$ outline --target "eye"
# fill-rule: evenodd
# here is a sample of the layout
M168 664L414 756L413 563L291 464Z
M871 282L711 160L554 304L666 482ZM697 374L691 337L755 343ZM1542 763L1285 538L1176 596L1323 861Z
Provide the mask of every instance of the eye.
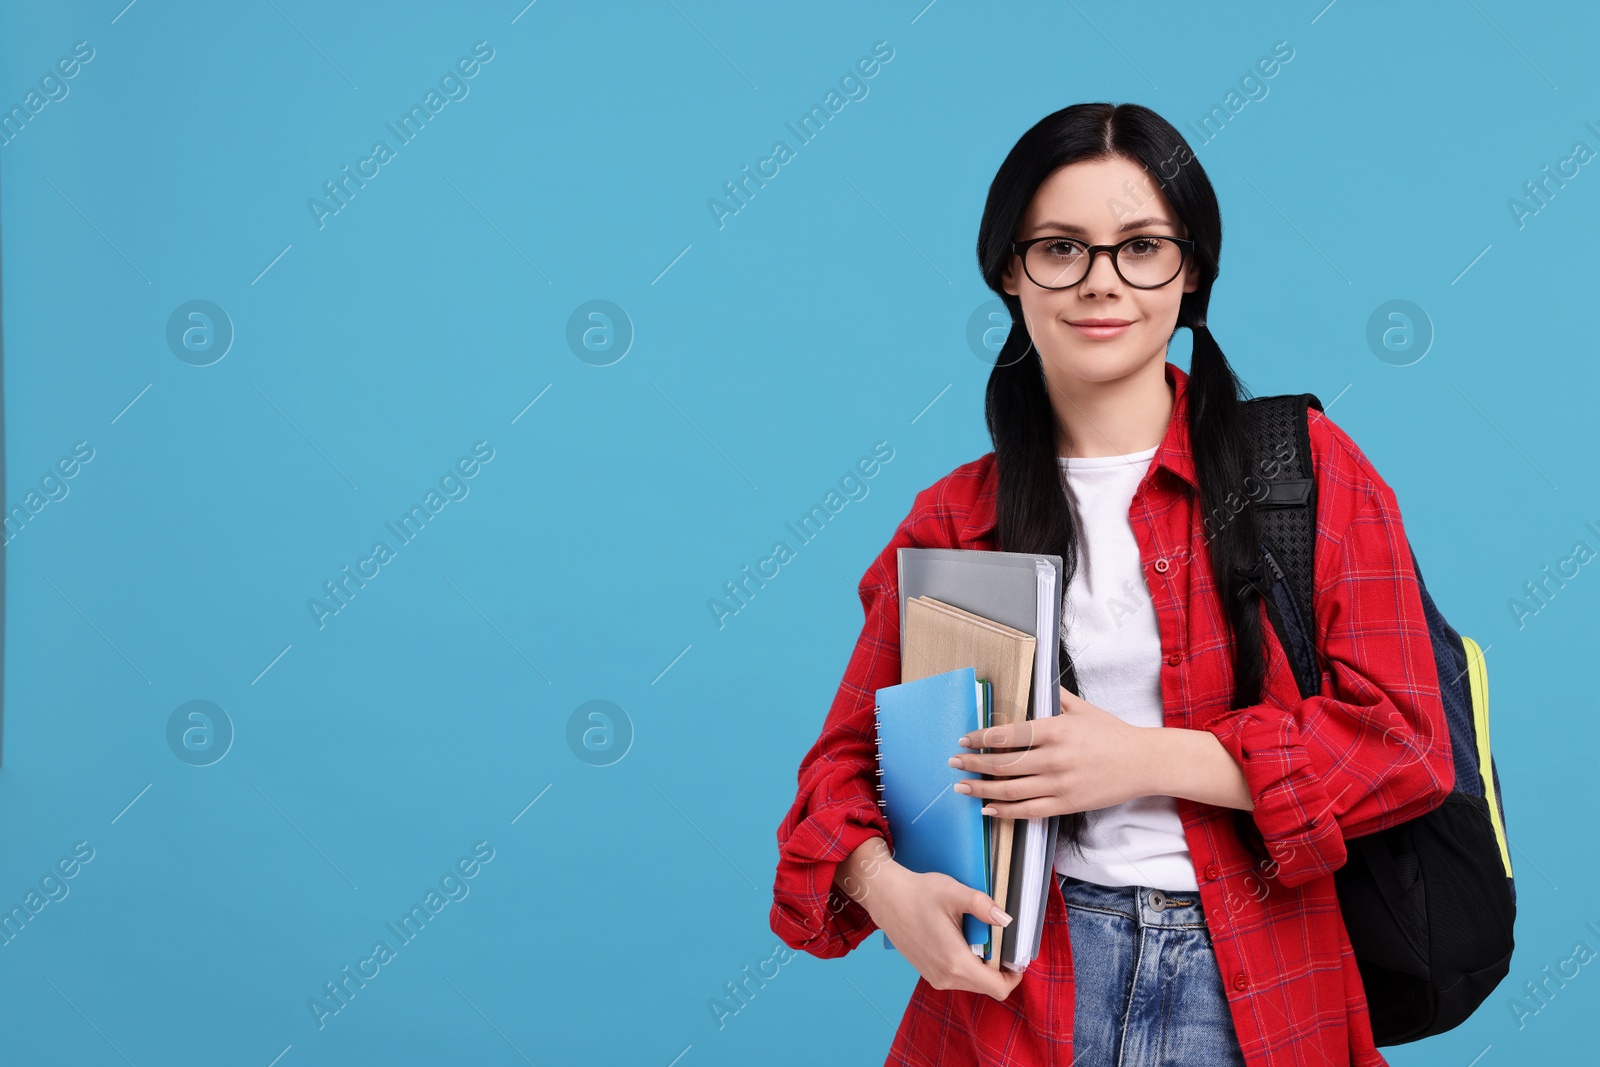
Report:
M1130 242L1124 249L1126 253L1141 257L1158 255L1165 249L1166 242L1158 238L1151 238L1141 237Z
M1047 255L1053 258L1071 258L1083 254L1084 246L1071 240L1063 238L1058 238L1041 242L1036 247L1041 255Z

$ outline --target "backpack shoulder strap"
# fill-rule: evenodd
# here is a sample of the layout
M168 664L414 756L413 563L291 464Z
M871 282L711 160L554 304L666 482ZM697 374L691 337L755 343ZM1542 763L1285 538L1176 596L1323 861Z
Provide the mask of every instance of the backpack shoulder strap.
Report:
M1321 674L1314 642L1313 582L1316 533L1316 484L1309 439L1308 408L1323 409L1314 393L1255 397L1243 403L1251 475L1266 487L1264 494L1257 485L1249 489L1264 561L1273 580L1272 595L1263 598L1270 618L1293 667L1302 697L1320 692Z

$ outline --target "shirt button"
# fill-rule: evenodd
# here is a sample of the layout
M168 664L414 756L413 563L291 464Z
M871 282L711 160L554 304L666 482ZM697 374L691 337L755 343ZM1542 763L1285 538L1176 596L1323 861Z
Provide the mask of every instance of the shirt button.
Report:
M1235 988L1242 991L1248 988L1248 981L1244 973L1239 973L1234 978L1233 983Z
M1154 569L1159 573L1165 573L1169 568L1169 564L1167 558L1158 558L1154 563Z
M1182 656L1181 652L1174 651L1167 656L1167 660L1168 664L1176 666L1182 662Z
M1212 864L1207 864L1204 870L1204 875L1207 880L1215 881L1218 877L1218 869L1216 865Z

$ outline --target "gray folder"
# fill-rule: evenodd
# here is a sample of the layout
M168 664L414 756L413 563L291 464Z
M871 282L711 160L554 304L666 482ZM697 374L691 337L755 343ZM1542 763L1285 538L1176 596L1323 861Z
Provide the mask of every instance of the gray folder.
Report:
M1036 654L1028 718L1059 714L1062 584L1062 559L1056 555L976 550L897 549L900 622L903 635L907 599L925 595L1036 637ZM1012 848L1012 874L1004 907L1014 919L1002 935L1001 964L1008 970L1021 970L1038 954L1051 882L1060 816L1018 820ZM1027 880L1025 862L1031 850L1037 868ZM1039 849L1043 850L1042 871L1038 869Z

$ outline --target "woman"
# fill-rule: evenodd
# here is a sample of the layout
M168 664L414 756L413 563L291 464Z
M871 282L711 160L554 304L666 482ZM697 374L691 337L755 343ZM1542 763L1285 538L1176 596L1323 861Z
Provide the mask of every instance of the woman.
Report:
M1317 491L1314 617L1323 678L1320 694L1303 700L1254 585L1260 559L1241 422L1240 383L1204 323L1222 236L1217 201L1205 173L1173 126L1139 105L1080 104L1048 116L1020 138L991 183L977 249L985 280L1008 306L1014 325L988 381L986 415L994 450L927 487L859 584L867 621L821 733L799 768L797 799L781 825L771 925L788 946L825 958L845 954L880 927L921 975L887 1057L890 1064L1372 1066L1386 1063L1374 1047L1363 988L1338 907L1333 872L1346 861L1345 842L1438 807L1454 782L1449 740L1417 581L1394 494L1345 432L1313 408L1308 431ZM894 862L874 791L873 691L900 681L896 551L907 546L1059 553L1066 571L1060 716L951 741L952 763L990 776L966 788L987 813L1010 818L1064 815L1039 955L1021 975L986 968L963 943L962 913L1009 922L988 896L943 875L914 873ZM1189 373L1166 361L1166 345L1179 326L1194 334Z

